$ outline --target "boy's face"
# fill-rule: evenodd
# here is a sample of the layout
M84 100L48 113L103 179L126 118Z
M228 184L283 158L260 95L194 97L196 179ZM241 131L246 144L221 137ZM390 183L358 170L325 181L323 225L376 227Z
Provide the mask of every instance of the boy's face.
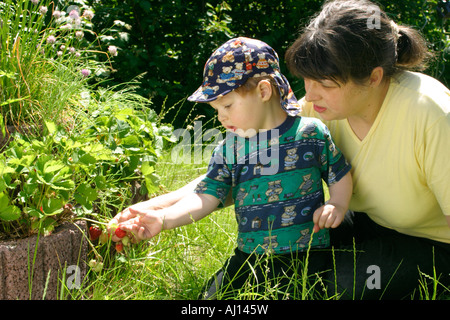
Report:
M226 129L235 133L242 137L250 138L256 134L262 129L271 129L268 119L264 104L259 97L255 89L245 94L241 94L233 91L209 103L218 113L218 119Z

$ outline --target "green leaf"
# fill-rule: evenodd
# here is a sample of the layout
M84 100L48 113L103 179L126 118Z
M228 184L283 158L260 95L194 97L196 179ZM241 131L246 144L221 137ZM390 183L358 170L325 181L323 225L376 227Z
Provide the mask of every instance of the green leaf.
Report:
M95 182L95 184L98 189L102 189L106 188L106 178L103 176L96 176L94 180Z
M42 218L44 216L41 211L38 210L34 208L27 208L27 211L28 215L32 216L33 217Z
M89 165L95 164L97 162L96 158L89 154L84 154L79 160L82 164Z
M11 205L1 209L0 214L0 219L6 221L13 221L19 219L21 215L21 212L19 208L13 205Z
M52 183L52 188L58 190L72 190L75 188L75 184L74 181L70 180L65 180L67 181L56 182Z
M54 133L54 131L55 133L57 128L55 123L49 121L45 121L45 125L48 131L48 132L50 135Z
M17 207L13 205L10 205L10 200L7 194L3 193L0 193L0 219L6 221L10 221L17 220L21 215L21 210Z
M97 190L90 187L91 186L85 183L84 183L79 185L74 196L76 201L80 204L87 208L92 208L92 202L96 200L98 196L97 194Z
M10 205L10 200L8 196L8 195L3 192L1 194L0 192L0 210L2 210L1 208L5 208Z
M8 165L11 165L17 168L17 167L24 166L22 167L27 167L31 166L34 162L36 158L36 156L34 155L26 155L20 158L11 158L8 163Z
M44 165L43 172L45 174L50 173L54 173L57 171L59 171L65 167L65 164L61 161L55 160L51 160Z
M45 215L50 216L48 215L53 215L61 213L63 210L64 200L60 198L49 198L44 200L42 204L43 210Z
M149 162L143 162L141 168L142 174L145 176L152 174L155 170L153 166L151 166Z

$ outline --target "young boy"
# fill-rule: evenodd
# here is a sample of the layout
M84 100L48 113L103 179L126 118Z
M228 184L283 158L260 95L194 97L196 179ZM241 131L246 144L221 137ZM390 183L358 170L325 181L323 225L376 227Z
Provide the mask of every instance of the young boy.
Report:
M226 268L215 279L220 281L210 288L228 286L238 288L243 282L242 267L250 256L265 254L291 257L293 253L305 252L310 248L327 248L330 242L327 228L338 227L347 211L352 189L350 174L350 166L335 146L326 127L320 120L294 116L299 111L297 101L286 78L280 73L279 60L275 51L262 41L241 37L228 41L215 51L205 65L203 84L188 100L208 103L218 112L218 119L228 131L225 140L214 150L206 177L199 183L194 193L185 197L170 207L154 211L149 210L138 213L136 217L119 224L123 230L136 234L140 239L153 237L162 230L178 227L201 219L225 203L228 193L233 197L238 225L238 235L236 253L226 264ZM329 185L330 200L325 205L322 179Z

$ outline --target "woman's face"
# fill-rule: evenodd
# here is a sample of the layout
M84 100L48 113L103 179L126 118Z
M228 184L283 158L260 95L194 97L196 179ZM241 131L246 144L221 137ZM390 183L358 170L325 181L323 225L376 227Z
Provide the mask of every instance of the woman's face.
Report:
M338 120L343 119L363 113L370 103L368 86L359 85L350 80L346 84L327 79L318 81L304 78L304 80L306 93L305 98L308 102L312 102L314 106L314 110L319 113L323 120Z

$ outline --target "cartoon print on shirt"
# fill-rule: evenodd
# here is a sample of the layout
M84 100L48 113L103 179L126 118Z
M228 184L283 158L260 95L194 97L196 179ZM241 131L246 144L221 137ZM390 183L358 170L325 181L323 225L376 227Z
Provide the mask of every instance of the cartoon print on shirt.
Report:
M302 137L309 138L317 135L317 134L316 130L317 126L314 122L312 122L305 124L301 129L302 133Z
M291 170L296 168L296 165L295 165L299 158L298 154L295 152L297 152L297 148L294 148L286 150L287 154L285 158L284 159L285 163L284 170Z
M331 185L335 183L336 181L336 174L332 171L332 167L330 165L328 175L328 184Z
M283 189L281 185L281 180L275 180L277 181L272 181L268 182L269 187L265 193L268 198L268 202L279 201L279 195L282 193Z
M219 174L214 178L214 179L218 181L225 181L225 179L230 177L230 173L226 166L225 166L222 168L218 169L217 173Z
M310 241L311 237L310 231L308 228L300 231L301 235L300 237L296 242L300 248L304 248L307 247Z
M313 188L312 187L314 183L314 182L311 178L311 173L303 176L303 181L300 185L299 188L301 190L301 194L303 195L308 193L312 191Z
M257 229L261 228L262 221L259 217L255 217L252 221L251 225L253 229Z
M218 198L223 202L226 200L227 195L227 191L223 188L217 188L216 193Z
M297 214L294 210L295 209L295 205L290 206L284 207L284 211L285 211L281 216L281 226L289 226L294 224L293 220L294 220Z
M333 142L329 136L326 138L328 138L329 146L329 151L332 152L333 157L336 157L339 152L339 150L338 150Z
M260 163L259 163L254 166L253 174L256 175L261 175L263 174L263 170L264 166Z
M274 235L272 236L264 237L264 240L262 246L265 250L272 249L278 247L278 243L279 244L277 239L278 235Z
M236 196L236 201L239 201L239 205L242 206L245 198L247 197L248 193L244 188L240 188Z
M196 187L194 192L203 193L206 189L207 191L207 183L203 181L201 181L201 183L200 181Z

